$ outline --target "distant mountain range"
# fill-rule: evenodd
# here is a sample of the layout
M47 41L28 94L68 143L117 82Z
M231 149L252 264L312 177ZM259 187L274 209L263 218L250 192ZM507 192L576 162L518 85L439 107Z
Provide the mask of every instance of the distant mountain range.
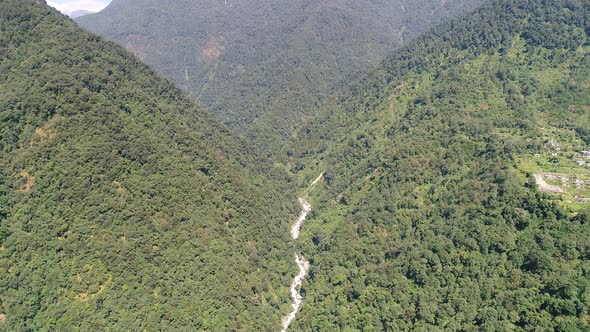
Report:
M296 131L315 114L317 107L339 88L345 86L376 65L389 53L421 33L446 19L476 8L484 0L386 0L331 0L327 1L303 0L114 0L107 8L96 15L79 18L80 26L119 43L185 90L229 126L238 129L267 150L275 151L291 141Z

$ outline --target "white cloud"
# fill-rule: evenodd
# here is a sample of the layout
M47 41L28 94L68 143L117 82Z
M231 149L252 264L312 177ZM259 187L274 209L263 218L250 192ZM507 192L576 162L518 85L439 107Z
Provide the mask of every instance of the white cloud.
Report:
M75 11L80 10L86 10L90 11L97 12L105 8L112 0L47 0L47 4L57 9L63 13L68 15Z

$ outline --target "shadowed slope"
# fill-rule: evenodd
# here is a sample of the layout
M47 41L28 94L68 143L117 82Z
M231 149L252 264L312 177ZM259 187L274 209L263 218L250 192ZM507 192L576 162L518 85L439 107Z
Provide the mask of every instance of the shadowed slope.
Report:
M121 48L80 30L72 21L36 1L1 0L0 5L0 298L1 330L168 330L172 329L209 330L279 330L281 317L290 307L288 284L297 267L291 262L292 252L287 245L289 221L298 209L282 185L283 176L268 169L247 147L174 87Z

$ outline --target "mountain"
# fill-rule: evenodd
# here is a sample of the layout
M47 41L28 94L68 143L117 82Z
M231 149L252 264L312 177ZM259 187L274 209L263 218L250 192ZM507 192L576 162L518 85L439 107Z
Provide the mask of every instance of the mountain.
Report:
M81 26L122 45L201 102L223 122L247 135L266 150L276 151L292 140L297 128L314 116L317 108L327 96L379 63L390 52L425 30L446 19L472 9L481 4L484 0L412 0L330 0L326 1L296 0L115 0L99 14L85 16L77 20Z
M77 10L72 12L67 16L69 16L74 19L90 14L94 14L96 12L85 10Z
M590 2L571 0L494 0L467 17L446 23L425 34L388 58L363 81L330 102L315 121L302 131L293 151L292 175L305 184L325 172L321 181L309 193L309 200L315 208L300 235L301 250L311 267L303 288L304 305L293 325L293 331L590 331L590 167Z
M0 0L0 331L210 330L277 331L282 317L290 311L289 283L297 272L288 230L298 208L297 201L284 184L285 176L266 166L249 146L235 137L194 102L120 47L79 29L75 23L39 0Z
M586 0L493 0L468 16L441 25L401 48L340 96L330 93L350 75L370 68L362 60L347 58L354 70L329 87L318 88L311 78L294 79L290 68L301 68L310 61L292 62L297 49L289 38L282 41L284 48L244 50L235 59L258 53L271 64L251 67L278 70L260 74L249 68L254 84L232 91L232 85L220 85L218 92L244 93L239 102L250 110L234 124L252 134L259 128L282 146L299 115L305 115L289 154L287 177L256 152L257 148L241 140L171 84L116 45L81 30L71 21L37 0L0 0L0 329L5 330L130 330L277 331L282 317L290 311L289 286L298 269L292 262L295 245L303 303L288 331L589 331L590 323L590 2ZM136 32L175 30L188 44L201 40L187 55L223 69L233 35L211 28L199 39L184 29L190 21L221 22L256 40L259 28L268 33L268 44L298 27L328 33L329 19L355 2L309 2L306 8L318 9L317 16L296 16L300 3L228 2L221 6L188 6L186 2L142 2L128 21L142 20ZM147 60L152 41L168 42L159 52L173 50L181 39L132 35L132 49ZM291 186L301 188L304 228L295 230L297 242L290 243L288 229L297 208ZM285 86L310 90L287 90L281 108L267 100ZM236 16L217 21L227 13L249 13L252 23L247 30ZM135 0L113 2L110 14L138 4ZM180 66L190 83L194 68L187 61ZM307 94L317 97L307 100L315 109L293 101ZM273 120L289 129L275 134ZM178 19L178 10L196 15ZM305 108L299 113L289 111L293 105ZM344 40L355 40L353 29ZM311 42L320 55L325 50ZM261 115L250 122L250 112ZM431 17L447 15L434 10ZM342 26L358 26L342 20Z

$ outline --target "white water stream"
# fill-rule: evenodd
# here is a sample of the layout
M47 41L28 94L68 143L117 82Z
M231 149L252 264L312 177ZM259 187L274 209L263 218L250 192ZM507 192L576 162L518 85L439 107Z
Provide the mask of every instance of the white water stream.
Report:
M295 224L292 225L290 233L293 240L297 240L299 236L301 228L303 224L303 223L306 219L308 214L312 209L312 207L307 200L303 198L299 198L299 202L302 208L301 212Z
M300 293L301 286L309 270L309 263L301 254L295 253L295 261L299 268L299 274L294 279L290 287L291 298L293 299L292 304L293 310L286 316L282 320L282 328L281 332L286 332L288 327L299 311L303 301L303 298ZM309 202L304 198L299 198L299 202L302 208L301 212L295 223L291 227L290 233L293 240L297 240L299 236L301 228L309 213L313 208ZM323 173L309 186L312 187L322 178Z

